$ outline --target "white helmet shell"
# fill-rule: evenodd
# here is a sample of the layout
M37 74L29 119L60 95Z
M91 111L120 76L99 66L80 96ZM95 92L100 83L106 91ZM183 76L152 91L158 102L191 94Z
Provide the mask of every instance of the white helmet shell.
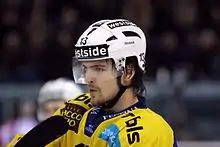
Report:
M79 61L99 60L106 59L113 59L115 63L117 71L119 71L125 67L125 63L126 57L130 57L133 56L137 57L139 67L144 73L146 64L145 59L147 42L146 44L146 38L143 31L139 27L133 23L127 20L123 19L116 19L114 20L102 20L95 23L88 27L88 28L80 37L77 42L75 46L75 58ZM73 72L74 78L76 83L81 83L77 80L83 76L78 74L76 69L74 69L74 63L73 65Z

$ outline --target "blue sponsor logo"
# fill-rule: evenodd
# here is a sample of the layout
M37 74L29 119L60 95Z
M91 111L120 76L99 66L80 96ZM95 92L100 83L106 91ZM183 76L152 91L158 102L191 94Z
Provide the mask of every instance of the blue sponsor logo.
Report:
M100 138L108 142L108 145L111 147L121 147L121 146L118 135L119 131L118 127L116 125L112 124L103 131L102 132L99 136L99 138Z

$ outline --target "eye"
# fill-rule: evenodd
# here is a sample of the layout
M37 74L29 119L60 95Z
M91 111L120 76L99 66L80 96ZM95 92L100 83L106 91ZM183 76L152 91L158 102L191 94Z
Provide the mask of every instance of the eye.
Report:
M99 71L105 71L105 69L101 67L98 66L94 68L96 69L94 70Z
M83 66L82 68L82 72L85 74L87 70L87 68Z

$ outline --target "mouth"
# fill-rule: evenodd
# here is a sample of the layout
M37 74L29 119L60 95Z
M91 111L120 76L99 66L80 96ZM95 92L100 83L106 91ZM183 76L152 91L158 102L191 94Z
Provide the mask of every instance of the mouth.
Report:
M94 93L98 91L99 90L93 89L89 89L90 94L91 93Z
M88 90L91 92L96 92L98 90Z
M90 94L94 96L95 94L98 90L98 88L92 85L89 85L88 88Z

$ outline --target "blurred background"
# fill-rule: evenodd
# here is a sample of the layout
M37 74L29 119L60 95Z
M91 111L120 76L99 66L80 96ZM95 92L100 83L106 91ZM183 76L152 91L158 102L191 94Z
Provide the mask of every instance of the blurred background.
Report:
M220 23L220 1L216 0L61 0L0 0L0 124L3 126L13 120L23 116L31 116L30 125L35 126L36 106L36 101L40 88L46 82L61 77L72 79L71 58L73 50L73 46L81 33L92 23L102 19L108 19L123 18L128 19L139 25L148 36L148 42L149 44L147 61L147 73L145 76L145 83L148 91L147 95L149 106L162 115L171 124L175 131L177 139L182 141L197 140L220 140L220 97ZM10 131L6 128L6 132Z

